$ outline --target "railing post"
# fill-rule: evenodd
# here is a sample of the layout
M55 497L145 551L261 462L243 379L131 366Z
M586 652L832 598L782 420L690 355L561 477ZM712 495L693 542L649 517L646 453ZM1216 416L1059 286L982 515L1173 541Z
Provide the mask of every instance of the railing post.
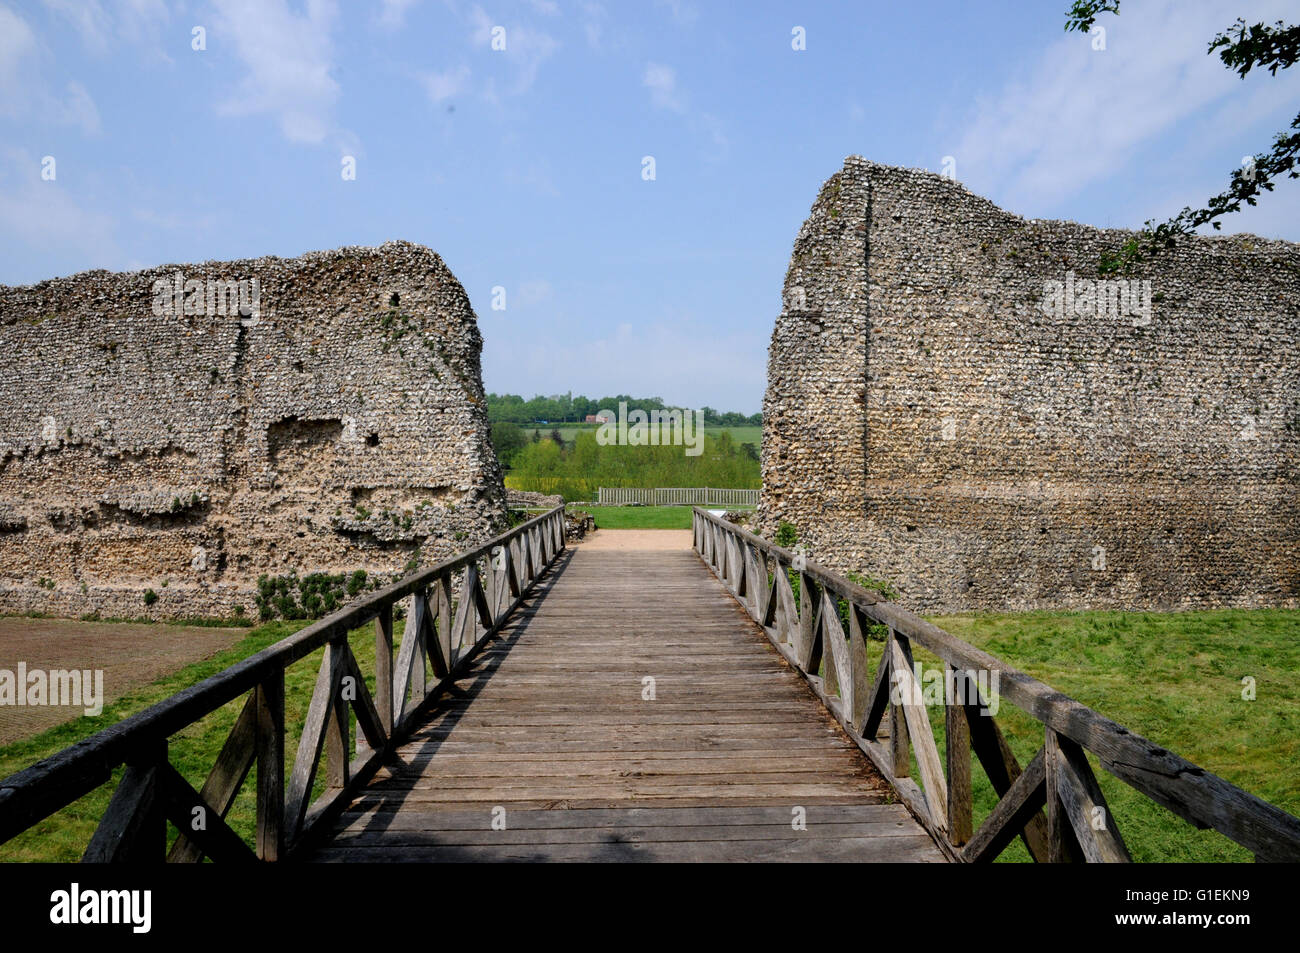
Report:
M341 689L337 689L329 700L326 715L326 783L329 788L341 788L347 784L350 758L350 713L347 703L343 700ZM341 636L328 643L326 649L334 683L338 684L339 678L338 671L342 668L345 649Z
M164 810L167 793L163 787L162 769L167 765L167 738L149 741L127 759L123 775L82 858L83 862L98 863L151 863L165 861L167 828Z
M283 855L285 831L284 740L284 671L281 667L255 689L256 721L255 754L257 769L256 813L256 854L262 861L272 862L280 860Z
M971 783L971 756L970 735L966 709L963 703L966 696L965 675L948 663L945 663L946 684L945 713L946 771L948 787L948 832L950 842L956 847L964 844L971 838L973 802Z
M889 711L891 770L894 778L910 778L910 755L904 707L902 706L901 687L894 662L897 657L896 648L897 635L891 626L888 631L885 652L890 661L890 683L886 688L889 694Z
M393 727L393 611L391 604L382 608L375 622L376 688L375 702L385 734L391 739Z

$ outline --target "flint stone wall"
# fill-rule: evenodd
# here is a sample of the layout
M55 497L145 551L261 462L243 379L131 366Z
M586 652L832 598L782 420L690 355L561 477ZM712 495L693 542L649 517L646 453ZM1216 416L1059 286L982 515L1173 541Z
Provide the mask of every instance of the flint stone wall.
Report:
M1097 607L1174 609L1219 606L1296 606L1300 601L1300 246L1246 235L1188 239L1127 275L1098 276L1098 262L1133 233L1065 222L1023 220L935 174L883 166L852 156L822 189L796 241L770 346L762 454L763 489L757 524L770 537L783 519L795 525L815 562L891 581L909 606L924 611ZM1043 304L1050 282L1064 282L1072 269L1077 279L1134 278L1151 281L1151 318L1046 313Z
M252 616L257 577L362 570L372 574L400 576L413 561L433 562L489 538L505 524L505 490L489 438L480 368L481 337L466 292L437 254L412 243L390 242L378 248L351 247L301 256L168 266L127 274L96 271L0 291L0 612L41 612L64 616L231 616L237 604ZM259 314L218 313L204 294L186 296L192 314L156 314L157 282L171 283L177 273L198 281L259 281ZM151 607L142 598L149 588L159 597Z

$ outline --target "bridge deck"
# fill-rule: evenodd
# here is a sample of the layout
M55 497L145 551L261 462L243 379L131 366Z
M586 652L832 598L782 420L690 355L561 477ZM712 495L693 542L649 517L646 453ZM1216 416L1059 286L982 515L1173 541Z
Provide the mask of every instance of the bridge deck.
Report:
M688 534L681 549L623 549L615 532L604 531L565 553L451 695L440 700L427 724L399 750L399 762L378 775L345 812L312 858L322 861L582 860L671 860L943 861L933 841L899 803L891 803L884 781L691 550ZM797 807L806 811L806 831L791 825ZM494 808L504 808L504 830L493 829ZM647 677L653 678L654 700L645 699Z

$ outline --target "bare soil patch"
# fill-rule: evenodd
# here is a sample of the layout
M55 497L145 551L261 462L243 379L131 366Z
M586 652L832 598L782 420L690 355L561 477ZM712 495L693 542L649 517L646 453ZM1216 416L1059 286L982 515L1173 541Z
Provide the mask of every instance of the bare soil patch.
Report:
M599 529L589 534L578 544L585 550L642 551L691 550L693 543L693 533L689 530L641 529L628 530L612 529Z
M240 641L247 629L153 624L86 622L65 620L0 617L0 668L17 673L19 663L26 663L27 670L102 670L105 706L130 691L195 662L206 659ZM42 706L0 705L0 746L33 735L84 714L81 708Z

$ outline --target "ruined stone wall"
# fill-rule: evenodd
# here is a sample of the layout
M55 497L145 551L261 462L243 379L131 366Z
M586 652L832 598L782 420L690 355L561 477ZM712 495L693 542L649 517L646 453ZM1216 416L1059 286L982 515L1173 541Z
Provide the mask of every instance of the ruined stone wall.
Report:
M763 490L758 525L769 536L783 519L797 526L814 559L834 568L885 578L899 588L902 603L924 611L1089 607L1296 606L1300 596L1300 247L1250 236L1194 238L1116 278L1150 280L1150 313L1098 313L1083 296L1104 252L1116 249L1131 233L1064 222L1021 220L938 175L851 159L823 187L796 241L771 344L764 409ZM1078 310L1043 306L1071 271Z
M271 258L162 267L128 274L94 271L31 286L0 289L0 612L38 611L67 616L229 616L237 604L252 616L257 576L354 571L399 575L414 559L427 564L485 539L504 525L504 488L489 438L480 367L481 337L465 291L437 254L411 243L391 242L377 248L347 248L290 259ZM179 313L168 313L167 289L179 274L192 283ZM245 314L216 282L246 282ZM145 606L146 589L159 598Z

